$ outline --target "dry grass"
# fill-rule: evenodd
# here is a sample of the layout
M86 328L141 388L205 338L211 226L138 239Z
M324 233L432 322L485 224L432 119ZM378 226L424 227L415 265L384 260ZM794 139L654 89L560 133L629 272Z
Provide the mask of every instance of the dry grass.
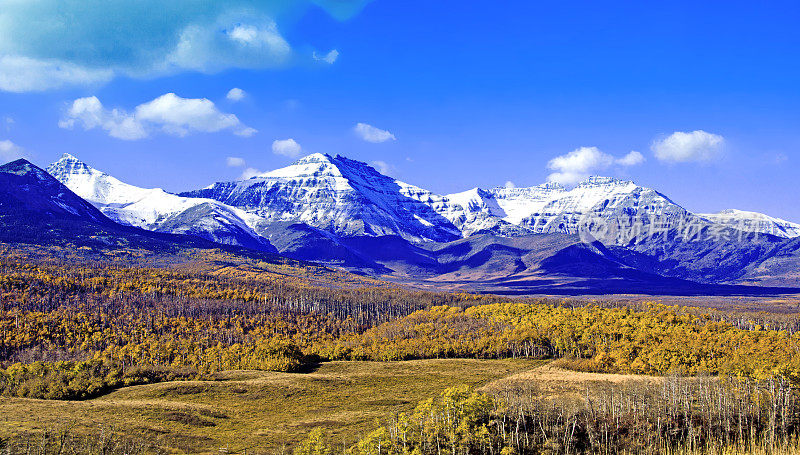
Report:
M71 428L74 433L95 434L101 426L124 436L141 438L172 453L218 453L221 447L231 452L248 449L248 453L280 453L288 449L314 427L322 427L336 440L350 445L360 435L374 427L375 421L396 412L411 410L418 401L436 395L448 387L463 384L477 388L497 379L531 369L542 362L518 360L424 360L401 362L324 362L316 372L305 374L248 371L226 372L215 381L170 382L124 388L100 398L77 402L53 401L13 398L0 400L0 437L40 433L47 429Z
M593 394L616 387L625 386L653 386L660 385L663 381L663 377L636 375L593 373L574 371L559 367L553 363L548 363L536 367L530 370L517 373L491 382L480 389L486 392L496 394L509 390L516 390L523 389L530 390L539 397L553 399L581 399L586 396L587 390Z

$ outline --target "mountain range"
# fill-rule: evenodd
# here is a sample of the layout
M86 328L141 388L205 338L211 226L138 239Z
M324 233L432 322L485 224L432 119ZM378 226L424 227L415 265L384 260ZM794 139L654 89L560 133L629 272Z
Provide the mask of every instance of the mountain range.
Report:
M475 188L458 194L439 195L382 174L369 165L340 156L311 154L288 166L241 181L219 182L207 187L178 194L129 185L67 154L46 168L52 181L69 190L53 195L51 211L61 207L77 207L75 216L161 234L174 234L348 268L355 271L426 285L444 285L480 290L516 290L520 292L551 292L565 286L571 289L594 287L617 292L673 288L690 289L694 284L729 285L796 286L800 275L800 225L761 214L731 210L713 214L693 214L656 190L608 177L591 177L571 189L552 183L526 188ZM25 167L33 180L44 181L41 170L23 160L4 166ZM18 205L25 206L23 190ZM59 197L75 198L64 203Z

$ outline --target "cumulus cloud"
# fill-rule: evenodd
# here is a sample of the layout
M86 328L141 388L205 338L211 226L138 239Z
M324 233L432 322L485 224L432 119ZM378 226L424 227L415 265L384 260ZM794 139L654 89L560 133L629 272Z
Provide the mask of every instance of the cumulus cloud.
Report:
M16 144L9 140L2 140L0 143L0 163L4 163L16 160L22 158L26 158L26 155L24 149Z
M504 187L507 189L512 189L516 188L516 184L510 180L505 182Z
M395 174L396 169L388 163L384 161L377 160L370 163L372 167L382 174L391 176Z
M228 167L243 167L247 164L246 163L244 159L239 157L227 157L226 159L226 163Z
M707 162L715 160L721 156L725 142L722 136L710 133L700 130L689 132L675 132L664 139L656 140L652 143L651 148L657 159L661 161L674 163L683 162Z
M641 164L645 162L645 157L640 152L636 151L632 151L623 157L616 160L616 163L622 166L632 166Z
M252 136L257 131L242 124L234 114L223 113L218 110L213 102L207 99L192 99L182 98L171 92L146 103L137 106L135 110L135 118L143 122L161 126L164 131L172 135L184 136L192 132L217 132L223 130L230 130L235 134L246 137Z
M616 165L623 167L638 165L644 162L644 157L640 152L632 151L621 158L617 158L600 150L596 147L581 147L567 154L554 158L548 162L547 168L553 171L548 177L547 181L568 185L572 185L584 180L594 173L606 170Z
M290 138L283 140L275 140L272 145L272 149L273 153L289 157L295 157L299 156L302 151L301 147L294 139Z
M227 99L234 102L240 101L246 97L246 92L243 90L239 88L231 88L233 89L229 90L226 96Z
M54 89L65 86L104 83L119 75L148 78L188 71L216 72L232 68L258 69L284 66L292 62L292 46L281 33L310 8L321 7L337 20L344 20L358 13L369 0L238 0L234 2L198 2L193 0L116 2L93 0L65 2L58 0L2 1L0 8L0 90L19 92Z
M354 128L355 133L362 139L365 141L373 143L381 143L390 140L396 140L396 137L391 133L389 131L380 129L365 123L358 123Z
M76 126L80 126L87 130L98 128L105 130L112 137L125 140L135 140L147 137L148 133L142 123L136 119L134 115L118 109L107 110L96 96L76 99L72 104L59 122L59 127L66 129L72 129Z
M333 49L327 53L323 55L318 55L315 50L312 54L314 60L323 62L329 64L333 64L337 59L339 55L339 50Z
M209 133L227 130L244 137L252 136L258 131L241 123L235 115L221 112L216 107L214 103L207 99L192 99L179 97L173 93L169 93L135 107L132 113L119 109L106 109L96 96L76 99L68 109L59 123L60 128L72 129L79 125L86 130L97 128L105 130L112 137L125 140L134 140L146 138L156 131L181 137L192 133L201 132Z

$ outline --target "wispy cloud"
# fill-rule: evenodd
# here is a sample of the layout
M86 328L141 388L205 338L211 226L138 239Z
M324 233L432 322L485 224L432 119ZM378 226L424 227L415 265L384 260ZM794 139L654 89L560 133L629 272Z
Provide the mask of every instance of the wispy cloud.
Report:
M675 132L667 137L653 142L651 148L658 160L671 163L688 162L707 162L715 160L722 156L725 141L723 137L719 135L710 133L700 130L689 132Z
M244 169L240 177L240 180L247 180L253 177L255 177L261 174L262 174L262 172L255 168L249 167Z
M390 164L384 161L378 160L370 162L371 166L375 168L379 173L389 176L394 176L396 173L396 168Z
M380 143L392 140L396 140L396 137L391 133L389 131L380 129L365 123L357 123L354 129L355 132L362 140L373 143Z
M5 131L8 131L7 132L11 130L15 123L15 119L13 117L9 116L5 116L0 123Z
M323 62L329 64L333 64L337 60L339 55L339 50L333 49L327 53L323 55L318 55L315 50L312 54L314 60Z
M246 180L259 175L263 173L258 169L253 167L248 167L245 159L238 157L227 157L226 160L227 167L242 168L242 172L238 179L242 180Z
M113 71L106 69L89 68L63 61L31 58L24 56L5 55L0 57L0 91L13 92L17 93L49 90L74 85L92 85L105 83L113 78Z
M778 153L774 155L774 163L777 164L781 164L786 163L789 159L789 158L786 154L782 153Z
M623 157L618 158L603 152L596 147L581 147L567 154L556 157L549 161L547 167L553 171L546 180L567 185L572 185L586 179L593 173L604 171L614 166L626 167L638 165L644 162L645 158L640 152L632 151Z
M243 124L235 115L219 111L213 102L207 99L192 99L179 97L173 93L168 93L148 102L136 106L132 113L119 109L106 109L96 96L76 99L67 110L59 123L60 128L70 129L79 126L86 130L97 128L107 131L110 136L124 140L136 140L149 137L157 131L180 137L199 132L208 133L223 131L230 131L239 136L248 137L256 133L256 130Z

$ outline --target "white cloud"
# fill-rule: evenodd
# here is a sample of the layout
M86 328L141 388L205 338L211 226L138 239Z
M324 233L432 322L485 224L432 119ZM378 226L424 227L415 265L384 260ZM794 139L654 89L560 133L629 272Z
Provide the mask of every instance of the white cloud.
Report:
M513 182L509 180L510 181L506 181L504 185L505 188L510 189L516 188L516 184Z
M150 78L190 71L217 72L232 68L260 69L281 67L293 62L291 45L281 33L281 25L289 26L311 8L321 7L337 20L345 20L357 14L369 0L238 0L234 2L199 2L195 0L142 0L122 2L102 0L87 0L67 2L60 0L42 0L32 1L0 0L0 90L18 92L46 90L75 85L83 86L104 83L120 75L139 78Z
M652 143L651 148L658 160L675 163L680 162L706 162L715 160L721 156L725 140L722 136L710 133L700 130L689 132L675 132L671 135L661 140L656 140Z
M26 155L24 149L16 144L9 140L2 140L0 143L0 163L4 163L16 160L22 158L26 158Z
M337 59L339 55L339 50L333 49L326 54L321 56L314 51L312 54L313 59L317 61L321 61L329 64L333 64Z
M644 162L644 158L639 152L633 151L621 158L617 158L601 151L596 147L581 147L567 154L549 160L547 167L554 172L547 177L547 181L570 185L575 184L587 178L593 173L606 170L615 165L625 167L637 165Z
M76 99L69 108L59 123L62 128L71 129L78 125L87 130L99 128L108 132L111 137L126 140L135 140L149 137L153 131L160 130L168 134L182 137L195 132L203 132L207 133L228 130L238 135L248 137L256 133L256 130L241 123L235 115L219 112L214 103L207 99L194 99L182 98L171 92L146 103L141 104L135 108L133 114L119 109L106 109L96 96Z
M105 69L92 69L62 61L33 59L29 57L4 55L0 55L0 91L14 92L18 93L54 89L72 85L90 85L104 83L112 79L113 71Z
M616 160L616 163L622 166L631 166L638 165L644 163L645 158L640 152L636 151L632 151L623 157Z
M372 167L382 174L389 176L393 176L396 172L395 167L391 165L384 161L377 160L370 163Z
M235 115L220 112L212 101L205 99L192 99L182 98L172 93L167 93L147 103L136 106L135 113L136 118L143 122L161 125L165 132L181 136L194 132L217 132L223 130L230 130L237 134L248 136L252 135L255 131L241 123Z
M111 137L126 140L135 140L144 138L148 136L143 124L132 115L117 109L110 110L105 109L97 97L78 98L74 101L58 124L60 128L72 129L78 124L86 130L97 128L107 131Z
M391 133L389 131L380 129L365 123L358 123L354 128L354 130L359 137L365 141L373 143L381 143L390 140L396 140L395 136Z
M233 88L227 92L226 98L231 101L236 102L241 100L245 98L247 94L246 93L245 91L239 88Z
M600 151L597 147L582 147L565 155L559 156L549 161L548 168L556 172L550 174L546 180L565 184L575 184L588 177L591 172L608 168L615 162L613 157Z
M273 153L290 157L295 157L299 156L302 151L301 147L294 139L290 138L283 140L275 140L272 145L272 149Z
M243 158L237 157L226 157L226 163L228 167L243 168L242 172L239 178L241 180L246 180L258 175L262 174L262 172L256 168L251 167L247 167L246 162Z
M181 31L179 40L176 46L166 57L167 64L165 71L177 68L208 73L215 73L227 68L243 68L252 69L279 66L286 63L291 55L291 46L281 35L275 22L266 17L248 17L241 19L234 15L224 15L215 22L208 24L191 24ZM242 24L242 20L249 22Z

